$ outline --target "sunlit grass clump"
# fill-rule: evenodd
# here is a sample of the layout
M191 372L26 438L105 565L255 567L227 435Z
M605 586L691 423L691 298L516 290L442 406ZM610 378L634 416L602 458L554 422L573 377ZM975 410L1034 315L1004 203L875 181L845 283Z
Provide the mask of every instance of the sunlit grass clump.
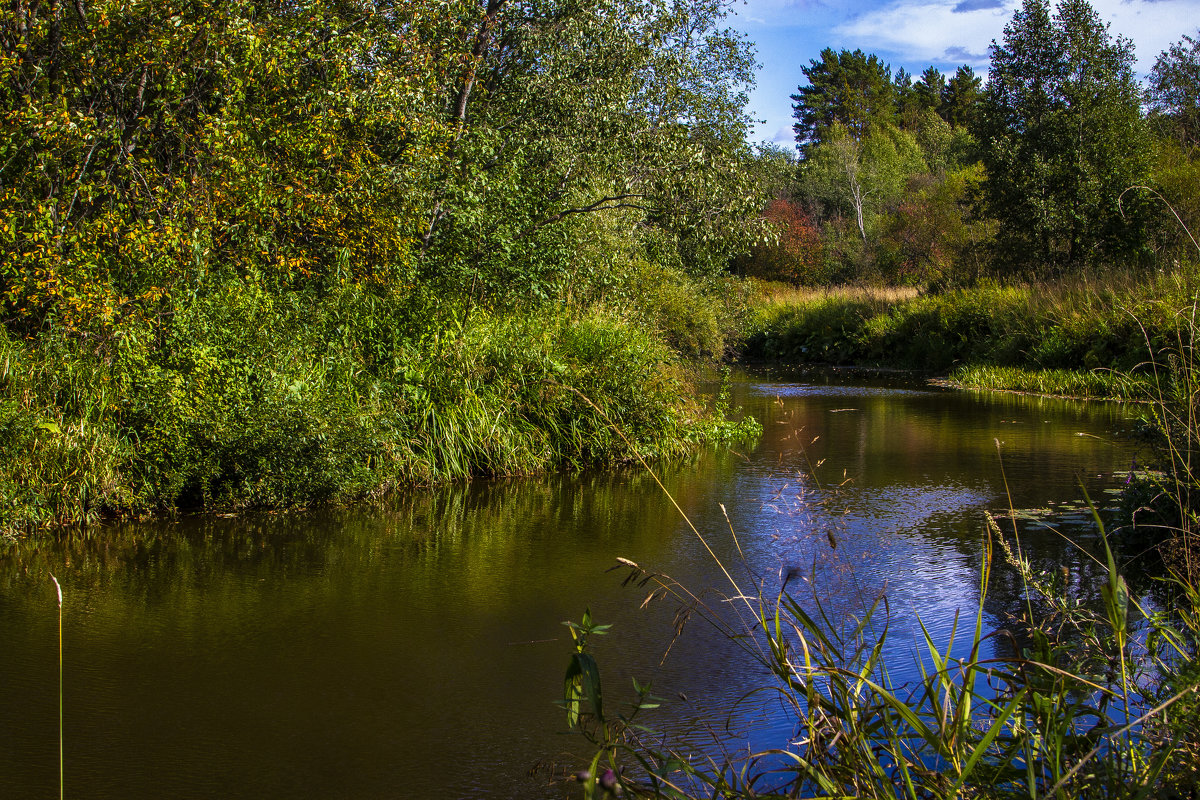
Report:
M678 456L754 426L725 420L725 408L699 399L682 357L661 332L604 303L564 308L482 310L448 319L445 311L401 293L377 295L350 289L324 298L219 291L177 310L158 330L134 323L95 339L52 330L25 341L0 330L0 535L124 515L306 506L377 495L398 486L436 484L482 476L524 475ZM609 419L624 427L626 438L615 436Z
M949 384L965 388L992 391L1006 391L1083 399L1144 400L1146 384L1143 380L1137 380L1110 370L1079 371L1067 370L1029 370L1016 367L968 366L954 369L949 375Z

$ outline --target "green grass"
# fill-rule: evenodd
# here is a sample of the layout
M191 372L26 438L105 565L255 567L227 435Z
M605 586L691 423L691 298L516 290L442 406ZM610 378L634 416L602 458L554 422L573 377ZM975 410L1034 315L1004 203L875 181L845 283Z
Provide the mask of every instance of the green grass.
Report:
M1083 371L1063 370L1030 370L1016 367L978 366L957 367L950 373L947 385L968 389L992 391L1006 391L1083 399L1103 399L1132 401L1145 400L1147 385L1145 379L1133 380L1129 376L1108 370Z
M0 332L0 530L10 535L40 527L191 509L229 511L253 507L288 507L352 500L403 485L433 484L479 476L507 476L677 456L737 432L719 410L696 402L679 352L666 344L661 333L603 305L504 313L477 310L463 319L410 297L372 294L352 289L328 298L249 293L240 288L203 297L178 308L160 328L129 325L99 340L47 331L28 341ZM628 438L615 437L606 417L620 423Z
M1160 352L1175 340L1175 310L1192 302L1199 281L1197 265L1188 264L1171 273L1115 272L1030 285L988 285L917 296L895 296L846 292L791 295L767 292L760 297L743 352L748 359L795 363L825 363L899 367L940 373L973 368L971 384L1039 392L1056 384L1081 396L1120 394L1119 381L1107 376L1084 377L1105 370L1144 375L1148 354ZM981 370L986 367L1015 370L988 376Z

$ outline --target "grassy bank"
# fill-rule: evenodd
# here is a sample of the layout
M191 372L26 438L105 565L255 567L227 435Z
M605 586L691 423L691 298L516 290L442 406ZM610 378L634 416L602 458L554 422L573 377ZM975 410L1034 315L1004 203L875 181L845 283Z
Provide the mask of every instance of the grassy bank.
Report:
M964 385L1088 397L1136 395L1142 391L1123 376L1141 374L1150 356L1177 342L1181 322L1177 310L1191 304L1199 279L1194 264L1172 273L1118 273L1025 285L989 285L924 294L854 290L804 293L767 287L761 292L743 355L749 360L897 367L950 375Z
M374 294L354 288L329 296L257 293L241 289L210 294L180 307L158 324L129 324L92 336L47 330L28 340L0 330L0 532L12 534L45 525L90 522L106 517L199 509L218 511L345 501L408 484L427 484L481 476L517 475L679 454L736 432L719 411L694 401L679 351L665 344L670 333L634 321L602 303L569 309L448 314L409 295ZM627 433L629 445L613 434L610 420Z

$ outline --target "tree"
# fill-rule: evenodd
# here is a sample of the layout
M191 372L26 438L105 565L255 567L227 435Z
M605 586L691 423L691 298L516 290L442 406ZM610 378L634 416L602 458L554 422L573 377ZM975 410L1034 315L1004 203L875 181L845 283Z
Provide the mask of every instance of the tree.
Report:
M901 128L908 130L916 128L924 112L924 108L914 85L911 74L902 68L897 71L893 81L897 120Z
M755 183L761 187L766 198L773 199L788 197L794 194L797 188L800 162L795 148L768 142L763 142L756 146L753 158L748 167Z
M801 69L809 84L798 87L798 93L791 96L796 122L793 127L798 145L805 151L825 138L834 125L841 125L857 140L861 140L871 127L892 124L895 115L894 88L890 75L890 66L882 62L873 54L868 56L860 50L835 52L831 47L821 51L821 61L810 60L810 66Z
M1163 253L1195 252L1186 231L1200 231L1200 156L1200 38L1186 35L1159 55L1150 76L1147 98L1151 123L1161 138L1157 146L1153 184L1175 213L1162 209L1156 221L1154 239Z
M763 212L763 217L777 230L777 241L756 245L745 262L744 273L763 279L783 281L796 285L815 285L823 279L822 269L823 257L820 231L811 213L799 202L779 196L769 202Z
M694 271L712 270L753 239L760 199L744 167L751 154L744 141L749 122L744 106L754 63L746 40L720 26L726 9L723 0L654 1L634 8L628 0L491 0L475 10L471 67L459 77L457 91L447 92L447 114L460 129L431 181L437 199L421 232L422 274L449 294L466 291L493 299L546 299L562 288L575 254L570 226L589 215L626 213L670 243L685 266Z
M87 3L19 2L0 10L0 319L29 331L54 321L78 328L123 319L166 319L179 297L194 297L226 282L271 291L333 291L347 283L400 293L424 284L437 299L546 300L565 285L574 266L573 225L588 217L616 215L630 241L650 232L672 257L693 271L718 269L760 231L761 193L749 171L745 103L754 63L748 42L721 26L726 0L203 0L181 5L91 0Z
M804 167L804 179L810 195L837 209L852 213L861 239L865 245L874 219L886 205L897 202L910 175L925 169L919 146L912 134L891 126L872 129L860 142L845 126L835 124L824 141L814 148Z
M443 25L440 9L424 4L405 5L301 2L196 2L175 7L100 0L86 3L20 3L0 14L0 299L5 319L36 327L51 319L69 327L158 314L177 292L196 293L223 276L282 288L342 281L403 281L421 169L440 149L445 130L429 117L429 98L458 55L448 48L430 49L421 32Z
M975 75L971 67L964 64L958 68L954 76L947 82L942 94L941 115L951 126L969 128L975 125L978 117L979 105L982 99L981 78Z
M924 70L920 79L913 87L921 108L936 111L940 111L946 87L946 80L944 74L934 66L929 66Z
M1124 216L1118 202L1124 189L1145 179L1150 147L1140 110L1138 87L1133 75L1134 49L1127 38L1110 38L1108 27L1085 0L1063 0L1052 19L1046 0L1026 0L1005 29L1003 44L992 43L990 78L977 131L988 176L984 193L989 212L1002 223L997 250L1009 265L1061 271L1110 255L1138 250L1143 240L1139 214Z
M983 181L983 168L977 163L969 167L953 171L938 180L930 175L917 175L910 180L903 199L889 220L882 242L884 274L892 281L900 283L927 283L931 281L950 281L969 276L967 265L979 244L989 237L989 223L972 218L970 197Z
M1147 95L1148 105L1155 116L1159 127L1190 148L1200 146L1200 39L1185 35L1181 39L1159 55L1151 73Z

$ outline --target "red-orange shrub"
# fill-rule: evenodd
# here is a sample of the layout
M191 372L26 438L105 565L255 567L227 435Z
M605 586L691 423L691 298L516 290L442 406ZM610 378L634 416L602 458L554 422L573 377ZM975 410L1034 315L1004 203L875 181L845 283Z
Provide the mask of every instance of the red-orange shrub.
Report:
M746 274L767 280L781 281L797 285L821 283L824 277L822 245L820 230L809 210L800 203L784 198L776 198L769 203L763 212L763 217L772 224L778 233L778 239L773 243L755 247L744 264Z

